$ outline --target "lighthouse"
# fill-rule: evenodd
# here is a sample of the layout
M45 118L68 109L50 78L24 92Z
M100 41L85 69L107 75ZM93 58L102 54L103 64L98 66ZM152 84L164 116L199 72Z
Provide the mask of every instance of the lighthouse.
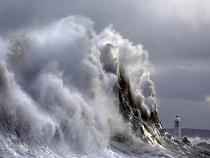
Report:
M181 120L177 115L174 120L174 138L177 139L181 138Z

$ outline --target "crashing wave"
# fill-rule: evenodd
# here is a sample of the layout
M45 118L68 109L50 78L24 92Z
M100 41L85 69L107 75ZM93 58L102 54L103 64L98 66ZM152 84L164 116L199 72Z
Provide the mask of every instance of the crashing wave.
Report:
M157 104L155 98L154 83L149 79L148 60L148 54L141 45L134 46L129 40L123 38L110 26L98 35L93 30L93 22L84 18L71 16L56 22L46 27L24 33L17 33L10 36L9 42L2 43L4 49L0 50L2 54L0 65L0 152L0 156L5 157L108 157L192 157L205 156L209 154L207 150L202 150L185 141L178 141L171 137L162 126L158 116Z

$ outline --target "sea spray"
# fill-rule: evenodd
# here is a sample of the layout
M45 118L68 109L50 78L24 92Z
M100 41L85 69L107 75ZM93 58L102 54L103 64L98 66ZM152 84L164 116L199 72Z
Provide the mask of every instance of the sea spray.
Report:
M118 112L118 107L117 100L113 95L110 88L107 87L109 79L103 70L102 64L100 62L100 52L97 48L95 34L91 31L92 27L91 21L84 19L76 19L72 16L62 20L43 29L38 30L26 34L18 33L12 37L10 44L6 61L2 61L1 68L2 75L1 76L1 107L5 114L3 119L7 122L8 128L8 132L19 137L20 140L27 143L50 145L52 147L55 141L75 152L85 154L102 150L108 145L109 141L110 133L115 133L116 129L116 125L123 124L122 118ZM59 148L58 146L53 148Z
M129 40L125 39L110 26L108 27L98 35L94 31L94 26L93 22L85 18L71 16L55 22L47 26L35 30L31 30L26 33L22 32L16 32L10 36L10 40L6 41L2 40L1 46L0 77L0 133L1 146L0 155L4 157L19 157L23 156L28 157L32 156L37 157L74 157L78 156L99 157L127 157L132 156L142 157L146 156L155 157L171 157L166 153L184 156L189 153L184 146L174 141L162 126L158 116L157 105L155 99L154 83L149 79L148 64L148 54L141 45L134 46ZM199 155L197 151L190 155L191 157ZM194 147L188 147L190 151Z

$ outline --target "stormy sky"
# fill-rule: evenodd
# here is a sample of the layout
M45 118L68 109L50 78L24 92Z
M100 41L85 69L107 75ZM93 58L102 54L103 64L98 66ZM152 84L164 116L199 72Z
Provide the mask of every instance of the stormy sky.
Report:
M210 85L209 81L210 77L210 2L207 0L169 0L111 0L74 0L38 0L34 1L22 0L0 0L0 42L8 36L8 34L21 30L29 30L52 22L70 15L77 15L86 17L92 20L94 23L95 32L99 33L110 24L113 24L115 29L125 38L127 38L135 44L142 44L149 54L150 58L151 79L155 84L156 92L158 103L159 116L165 128L173 128L173 120L176 115L179 115L182 121L182 126L188 128L210 129Z

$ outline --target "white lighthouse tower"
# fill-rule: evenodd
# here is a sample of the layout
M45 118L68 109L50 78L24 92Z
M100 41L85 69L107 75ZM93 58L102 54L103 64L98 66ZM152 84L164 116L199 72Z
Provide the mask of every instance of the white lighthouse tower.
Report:
M174 138L177 139L181 138L181 121L179 117L177 115L174 120Z

